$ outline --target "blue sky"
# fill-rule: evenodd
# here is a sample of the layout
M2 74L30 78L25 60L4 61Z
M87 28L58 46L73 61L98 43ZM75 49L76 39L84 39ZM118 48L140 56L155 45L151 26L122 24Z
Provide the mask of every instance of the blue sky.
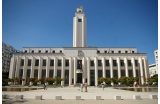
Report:
M140 53L147 53L149 64L155 63L154 54L154 50L158 49L158 0L2 0L2 41L10 45L19 50L22 50L22 47L72 47L73 25L73 17L75 14L76 8L83 5L87 20L87 46L106 47L136 47Z

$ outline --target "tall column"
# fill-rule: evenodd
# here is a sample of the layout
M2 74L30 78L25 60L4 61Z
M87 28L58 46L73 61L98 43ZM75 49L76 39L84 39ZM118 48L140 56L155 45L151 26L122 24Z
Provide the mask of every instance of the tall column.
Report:
M28 57L25 56L24 62L23 73L23 78L26 79L26 74L28 63Z
M76 85L77 77L76 71L77 69L77 59L78 58L74 57L74 85Z
M39 80L42 76L42 57L39 57L39 63L38 74L38 78Z
M90 58L88 56L87 61L87 80L89 87L90 85Z
M113 78L113 60L110 56L109 60L110 64L110 78Z
M19 77L19 70L21 58L17 56L16 61L17 59L16 63L17 61L16 66L16 70L15 77Z
M65 63L65 58L63 56L61 60L62 60L62 67L61 71L62 69L61 74L61 78L64 78L64 73L65 69L64 71Z
M48 55L46 62L47 62L46 69L46 78L49 78L49 74L50 64L50 57Z
M85 57L83 57L82 62L83 67L82 65L83 72L82 76L83 74L83 83L87 82L86 81L86 75L85 77L86 73L86 66L85 68L86 63L85 60L86 62Z
M125 67L126 77L128 77L128 64L126 56L124 59Z
M120 59L121 58L117 57L117 61L118 69L118 78L122 77L121 76L121 72L120 65Z
M72 85L72 70L73 72L72 67L73 69L72 64L72 57L70 57L69 62L69 86Z
M102 60L102 66L103 70L102 74L103 72L103 77L106 78L106 72L105 68L106 64L105 61L105 57L103 57Z
M98 84L98 65L97 58L96 56L94 60L95 66L95 85L97 88Z
M15 62L15 57L14 55L11 59L11 63L10 61L11 64L10 64L9 77L10 78L12 79L14 77L15 69L15 64L16 60Z
M149 75L149 73L148 62L147 58L143 58L144 66L145 75L146 83L148 81Z
M57 57L55 57L54 60L54 79L57 75Z
M142 59L143 58L139 58L140 69L140 73L141 83L142 85L144 83L143 72Z
M133 70L133 77L136 77L136 73L135 64L135 60L132 56L132 60L131 58L132 62Z
M32 62L31 67L30 78L34 78L34 74L35 62L35 57L32 57Z

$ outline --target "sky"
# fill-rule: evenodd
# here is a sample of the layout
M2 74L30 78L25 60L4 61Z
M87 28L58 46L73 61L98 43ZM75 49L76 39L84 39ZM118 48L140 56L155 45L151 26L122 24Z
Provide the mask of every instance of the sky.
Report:
M73 17L75 16L76 8L83 6L84 10L87 20L87 46L106 47L136 47L139 53L146 53L148 58L149 64L155 64L154 51L158 49L158 0L2 0L2 41L7 44L12 45L16 49L21 51L23 47L73 47Z

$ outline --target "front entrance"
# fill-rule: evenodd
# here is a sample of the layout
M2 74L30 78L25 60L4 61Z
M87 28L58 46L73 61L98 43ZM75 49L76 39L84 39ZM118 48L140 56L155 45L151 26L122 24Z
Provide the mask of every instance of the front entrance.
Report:
M82 83L82 73L77 73L77 83Z

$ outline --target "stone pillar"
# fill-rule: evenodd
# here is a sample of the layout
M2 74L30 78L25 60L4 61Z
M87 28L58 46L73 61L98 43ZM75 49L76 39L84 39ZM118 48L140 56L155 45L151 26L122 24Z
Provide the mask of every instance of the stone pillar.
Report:
M139 58L140 71L141 84L144 84L144 79L143 76L144 78L143 73L143 69L142 62L142 58Z
M128 77L128 64L126 56L124 59L125 67L126 77Z
M34 74L35 62L35 57L32 57L32 62L31 67L30 78L34 78Z
M102 66L103 70L102 74L103 72L103 77L106 78L106 72L105 68L106 64L105 61L105 57L103 57L102 60Z
M38 78L39 80L42 76L42 57L39 57L39 63L38 74Z
M73 72L72 67L73 69L72 64L73 66L72 61L72 57L70 57L69 62L69 86L72 85L72 70Z
M54 61L54 79L57 75L57 58L55 56Z
M90 58L88 56L87 61L87 79L89 80L87 80L89 87L90 85Z
M135 60L132 56L132 60L131 58L132 62L133 70L133 77L136 77L136 73L135 64Z
M77 66L77 59L78 58L74 57L74 85L76 85L77 77L77 72L76 74Z
M83 57L82 62L82 66L83 74L82 72L83 78L83 80L82 80L84 84L86 81L86 75L85 77L86 73L86 69L85 65L86 67L86 62L85 57Z
M50 57L48 55L46 62L47 62L46 69L46 78L49 78L49 74L50 64Z
M16 64L16 70L15 77L19 77L19 70L21 58L17 56L16 61L17 59Z
M118 78L122 77L121 76L121 72L120 65L120 59L121 58L117 57L117 61L118 69Z
M98 66L97 57L94 58L95 68L95 85L97 88L98 84Z
M15 70L15 57L14 55L11 59L10 66L9 74L9 78L11 78L11 80L14 76Z
M65 66L65 58L63 56L61 60L62 60L62 64L61 75L61 79L62 77L63 81L61 81L61 86L64 86L64 77L65 73L64 75L65 71L64 73L65 69L64 70Z
M143 58L144 66L145 75L146 83L148 81L149 75L149 73L148 62L147 58Z
M110 78L113 78L113 60L110 56L109 60L110 64Z
M24 63L23 72L23 79L25 79L24 83L21 83L25 85L26 79L26 74L28 63L28 59L25 55Z

